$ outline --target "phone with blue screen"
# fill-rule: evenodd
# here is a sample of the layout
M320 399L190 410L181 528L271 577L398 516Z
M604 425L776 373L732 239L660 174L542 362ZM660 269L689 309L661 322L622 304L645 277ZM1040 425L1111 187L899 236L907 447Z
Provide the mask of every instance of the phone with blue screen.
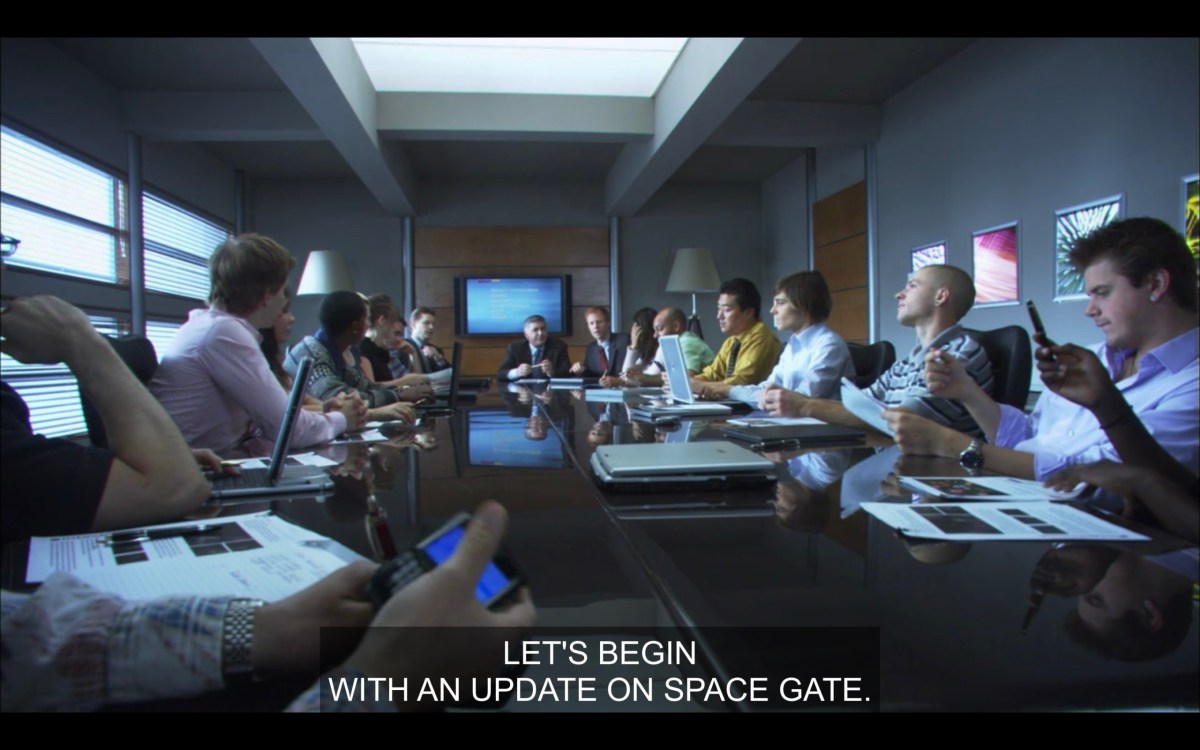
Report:
M412 549L381 565L368 584L368 596L377 610L397 592L425 573L432 570L450 558L461 542L471 515L460 512L436 531L421 541ZM502 604L526 582L526 578L513 559L502 550L485 569L476 587L476 597L485 607L494 608Z

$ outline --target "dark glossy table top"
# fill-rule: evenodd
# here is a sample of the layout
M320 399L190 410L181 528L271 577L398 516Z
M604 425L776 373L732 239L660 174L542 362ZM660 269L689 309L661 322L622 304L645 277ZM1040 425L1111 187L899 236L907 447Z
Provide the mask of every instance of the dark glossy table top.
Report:
M880 705L885 710L1197 707L1200 664L1194 602L1195 553L1176 551L1186 545L1160 533L1152 544L1113 547L1025 542L941 544L902 539L857 507L866 500L914 501L888 484L888 473L955 473L953 461L934 467L907 458L898 468L895 448L861 446L774 455L781 481L767 489L613 497L594 485L588 460L597 445L720 438L716 423L686 423L673 433L628 420L624 406L588 403L570 392L490 392L450 418L437 419L419 435L369 447L329 448L343 464L337 494L325 502L286 501L273 504L282 516L327 534L368 557L378 557L378 525L384 524L397 547L406 548L447 517L494 497L507 507L511 520L506 545L528 574L542 625L647 627L684 626L751 628L763 658L772 658L780 641L804 637L802 628L878 627ZM1049 591L1032 611L1029 603L1034 585ZM1098 653L1125 648L1127 661ZM719 673L722 647L711 648Z

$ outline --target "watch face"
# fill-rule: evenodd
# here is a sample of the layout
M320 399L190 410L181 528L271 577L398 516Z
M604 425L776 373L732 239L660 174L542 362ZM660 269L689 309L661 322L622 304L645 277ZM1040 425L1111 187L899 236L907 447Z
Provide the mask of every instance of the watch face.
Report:
M968 469L977 469L981 467L983 462L983 455L977 450L968 449L960 455L960 462L962 466Z

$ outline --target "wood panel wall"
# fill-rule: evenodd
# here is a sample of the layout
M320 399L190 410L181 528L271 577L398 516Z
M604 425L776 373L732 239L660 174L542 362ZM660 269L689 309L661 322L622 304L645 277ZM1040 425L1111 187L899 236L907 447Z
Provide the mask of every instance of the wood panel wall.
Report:
M828 325L848 342L868 343L869 332L868 319L867 234L865 180L813 204L814 268L823 274L832 292L833 310Z
M427 228L417 227L414 234L415 304L433 308L437 314L437 324L433 338L438 345L448 349L456 339L463 343L463 372L468 375L493 376L503 360L506 346L521 336L509 338L456 336L453 279L456 275L547 275L570 274L572 278L573 334L566 338L572 361L581 361L590 338L584 319L584 311L591 305L609 306L611 299L609 264L609 233L607 227L471 227Z

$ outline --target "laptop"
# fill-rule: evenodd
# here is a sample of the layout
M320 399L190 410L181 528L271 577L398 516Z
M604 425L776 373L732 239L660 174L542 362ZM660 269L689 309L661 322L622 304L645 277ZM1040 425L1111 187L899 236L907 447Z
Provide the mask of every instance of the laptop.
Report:
M616 492L650 493L707 490L722 490L770 485L777 480L775 463L729 441L702 441L689 443L638 444L599 446L591 456L594 481L604 489Z
M451 416L457 407L459 395L462 351L462 344L456 341L453 346L451 375L449 379L449 387L445 401L441 400L443 395L435 390L438 401L430 404L415 404L416 418L444 416Z
M635 419L646 421L671 421L687 417L718 416L727 416L733 413L733 407L726 403L702 401L696 397L691 388L687 369L678 334L659 337L659 342L671 387L671 394L662 400L653 400L630 407L630 415Z
M268 468L261 469L242 469L240 476L218 476L210 480L211 489L210 502L223 503L249 501L282 496L313 495L320 496L332 491L335 482L323 468L299 464L288 466L287 453L298 415L303 403L307 380L313 364L311 357L300 361Z
M722 434L735 440L748 444L752 450L789 450L821 446L862 444L865 440L865 432L861 429L830 424L818 423L816 424L768 425L730 425L721 430Z

